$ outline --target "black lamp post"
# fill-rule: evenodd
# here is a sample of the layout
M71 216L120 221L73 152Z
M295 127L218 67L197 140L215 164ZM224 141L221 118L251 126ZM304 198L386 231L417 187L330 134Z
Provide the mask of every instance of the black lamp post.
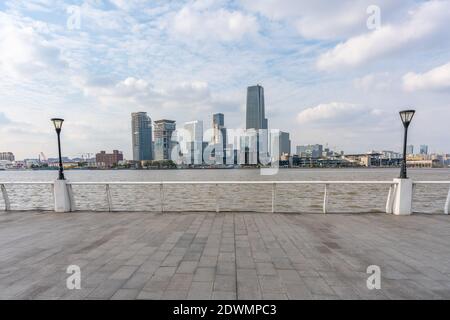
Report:
M53 123L55 127L55 129L57 133L58 141L59 161L59 180L65 180L64 174L63 171L64 170L63 167L61 151L60 135L63 122L64 122L64 119L58 118L52 118L51 120Z
M400 176L400 179L407 179L407 144L408 128L414 116L415 112L415 110L405 110L400 112L400 116L404 126L404 135L403 154L403 158Z

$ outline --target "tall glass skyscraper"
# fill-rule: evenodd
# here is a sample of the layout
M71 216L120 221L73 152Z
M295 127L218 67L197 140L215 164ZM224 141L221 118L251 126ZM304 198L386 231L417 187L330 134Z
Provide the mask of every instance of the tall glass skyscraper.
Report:
M246 129L268 129L268 122L265 116L264 88L259 85L254 86L247 87L247 94L246 117Z
M223 143L223 144L225 148L226 140L226 130L224 122L224 114L220 113L217 113L213 115L213 142L214 144Z
M151 119L146 112L137 112L131 114L132 122L132 134L133 156L133 160L137 161L148 160L153 160L152 131Z
M172 139L172 135L176 128L176 121L163 119L163 120L154 121L155 149L155 160L171 160L171 155L173 143Z
M182 149L190 158L188 162L190 164L202 164L203 160L203 122L198 120L192 121L184 123L184 129L189 133L189 137L187 137L187 141L185 141L185 145Z
M216 162L221 164L226 162L226 158L227 136L227 131L225 127L224 118L224 114L220 113L213 114L213 139L212 143L217 146L213 151L212 156L216 158ZM221 145L221 148L217 147Z

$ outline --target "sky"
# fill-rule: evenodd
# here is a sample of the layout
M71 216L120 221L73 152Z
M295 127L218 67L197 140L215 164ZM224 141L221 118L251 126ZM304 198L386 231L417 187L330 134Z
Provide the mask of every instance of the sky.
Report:
M57 155L56 135L49 118L62 116L65 120L62 133L63 154L70 157L116 149L123 151L126 158L131 159L131 112L146 111L153 120L166 118L176 120L178 125L191 120L203 120L205 130L211 127L213 113L224 112L226 127L242 129L245 125L246 87L260 83L265 89L266 114L271 128L290 132L292 146L317 143L350 153L378 150L401 150L403 128L397 111L412 108L418 110L410 128L410 144L428 144L431 152L450 152L450 1L386 0L314 0L202 0L194 1L162 0L97 0L75 1L37 0L0 0L0 151L12 151L17 159L36 158L41 151L50 158Z

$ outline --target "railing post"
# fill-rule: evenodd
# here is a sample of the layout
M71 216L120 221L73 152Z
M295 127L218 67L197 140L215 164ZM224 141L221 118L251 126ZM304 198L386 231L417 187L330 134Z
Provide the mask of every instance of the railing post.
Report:
M70 199L68 187L69 183L67 180L59 180L59 179L54 181L53 187L54 197L54 208L55 212L70 212L72 208L71 207L71 199Z
M161 213L165 212L164 211L164 186L162 182L160 184L160 201Z
M106 186L106 192L108 204L108 211L111 212L112 210L112 200L110 190L110 185L108 184L104 185Z
M393 214L398 215L410 215L412 212L412 203L413 183L411 179L394 179L394 181L397 185L395 194L395 198L393 206Z
M219 213L220 212L219 205L219 186L218 184L214 185L216 186L215 190L216 196L216 213Z
M396 184L391 184L390 187L388 197L386 204L386 213L391 214L393 213L393 205L395 197L397 186Z
M68 192L70 201L71 211L76 211L76 205L74 197L72 185L70 184L67 185L68 189Z
M447 216L449 214L450 200L450 189L449 189L445 205L444 212Z
M4 202L5 207L5 211L9 211L11 210L10 205L10 203L6 188L4 184L1 184L0 187L2 194L2 195Z
M275 213L275 209L276 193L276 183L273 183L272 186L272 205L271 212L274 213Z
M329 185L327 184L325 184L324 196L323 207L323 213L325 214L327 213L328 199L328 191Z

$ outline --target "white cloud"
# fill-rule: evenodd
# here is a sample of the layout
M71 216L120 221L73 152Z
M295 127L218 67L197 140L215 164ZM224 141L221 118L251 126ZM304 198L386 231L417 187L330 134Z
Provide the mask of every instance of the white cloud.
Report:
M332 102L325 104L320 104L314 107L308 108L302 111L297 115L297 119L300 124L308 124L313 125L318 123L325 124L331 124L335 125L345 123L351 125L352 122L355 123L363 118L367 118L369 116L379 116L381 111L376 109L370 109L361 105L341 102Z
M187 5L174 15L173 19L168 22L169 31L180 39L185 39L187 42L193 39L198 40L204 40L221 41L226 42L240 40L249 35L256 34L258 30L258 26L257 19L253 16L245 14L239 11L230 11L226 9L208 10L200 10L196 7Z
M144 106L156 110L166 107L177 108L185 112L186 107L195 107L210 103L212 98L207 82L199 81L186 81L165 86L160 85L156 86L143 79L139 79L134 77L129 77L114 84L104 80L77 78L73 79L74 83L82 89L86 96L94 97L100 101L104 106L116 106L125 105L131 108L140 106Z
M291 23L302 37L310 39L330 39L343 38L363 32L367 30L366 23L368 17L367 10L369 6L374 4L373 0L362 0L358 1L350 0L331 1L327 0L261 0L257 1L251 0L240 0L244 7L250 10L255 11L272 20ZM394 19L395 13L411 5L412 0L398 0L394 1L386 0L380 0L375 3L381 8L383 20Z
M355 67L400 50L405 49L415 44L422 42L430 42L434 37L438 37L447 33L450 26L450 1L430 1L421 5L414 11L410 13L410 18L408 22L400 24L383 24L380 29L361 35L353 37L321 55L317 62L317 67L321 70L330 70L345 67ZM447 35L439 41L444 44Z
M51 70L59 70L67 67L67 63L62 59L60 50L42 37L30 26L22 26L16 23L7 15L0 13L2 20L0 23L0 69L10 75L17 77L30 77L36 73Z
M450 90L450 62L443 65L435 68L424 73L415 73L411 72L404 75L403 80L403 87L406 91L427 90L433 91Z
M4 114L6 113L0 112L0 125L5 125L11 123L11 120Z
M365 92L376 91L382 91L392 89L395 84L392 75L388 72L383 72L381 73L372 73L356 79L353 82L355 88L361 90Z

